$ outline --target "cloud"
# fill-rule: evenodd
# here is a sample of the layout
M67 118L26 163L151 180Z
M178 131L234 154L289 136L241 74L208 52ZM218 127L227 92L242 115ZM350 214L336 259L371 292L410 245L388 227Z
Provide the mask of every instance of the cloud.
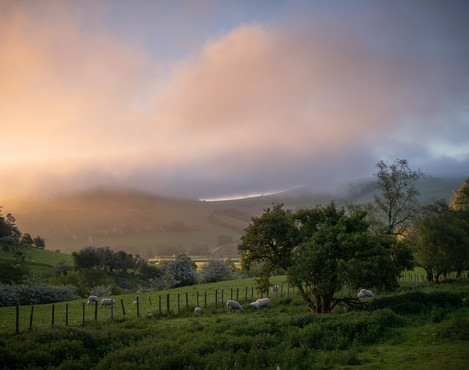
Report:
M47 6L18 2L0 2L0 43L3 47L0 62L0 119L2 126L1 190L3 194L63 190L99 185L126 185L170 195L205 197L278 190L299 185L308 185L322 189L371 175L378 160L405 157L425 171L440 171L435 163L456 171L467 168L468 110L465 104L469 94L466 40L467 28L457 9L450 12L444 8L442 19L435 7L419 8L419 19L410 18L417 6L370 7L374 12L344 14L344 9L334 14L313 15L309 22L291 10L281 24L243 23L228 32L215 34L199 49L192 49L184 57L159 59L140 42L128 44L132 37L121 39L101 22L110 10L92 1L82 8L73 2L46 2Z

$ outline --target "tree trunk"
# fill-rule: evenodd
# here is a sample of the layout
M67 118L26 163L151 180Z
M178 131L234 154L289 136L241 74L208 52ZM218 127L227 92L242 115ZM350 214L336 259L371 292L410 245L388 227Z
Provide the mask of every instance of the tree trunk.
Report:
M428 282L432 282L433 280L433 273L430 271L426 271L426 281Z
M310 297L308 295L303 288L304 287L300 284L296 286L301 296L306 304L313 313L317 313L317 309Z

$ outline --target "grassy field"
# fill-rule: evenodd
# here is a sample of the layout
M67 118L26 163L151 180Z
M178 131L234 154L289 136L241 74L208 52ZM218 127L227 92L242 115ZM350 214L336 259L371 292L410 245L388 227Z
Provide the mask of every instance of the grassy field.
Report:
M50 322L51 305L45 305L43 316L38 315L45 324L35 324L30 332L28 326L30 307L20 307L26 319L20 323L20 334L15 334L11 327L2 327L0 341L0 364L14 364L13 368L69 368L82 369L123 368L174 369L205 368L209 369L244 368L319 369L353 368L368 369L464 369L469 367L469 283L468 279L450 280L439 285L427 284L403 283L399 290L390 295L377 295L369 301L376 304L385 299L390 300L389 308L370 307L367 312L344 313L341 308L328 315L312 315L296 294L272 296L272 307L258 312L245 307L245 311L228 313L225 308L214 306L213 289L223 289L226 295L232 288L251 285L253 281L249 279L185 288L169 292L172 296L190 294L192 289L211 292L211 303L200 316L193 316L193 300L190 308L160 313L155 305L155 297L168 292L158 292L141 295L140 317L136 317L136 306L131 304L134 296L113 297L125 300L126 316L122 316L119 303L114 311L114 318L110 319L110 309L98 308L98 321L93 320L94 307L87 307L85 326L81 327L82 301L69 302L69 309L76 304L78 317L64 326L64 304L55 305L60 315L53 327ZM405 298L409 293L432 297L425 305L413 305L412 314L401 309L403 303L414 303ZM462 297L457 305L439 298L438 293ZM0 308L1 320L9 321L14 307Z

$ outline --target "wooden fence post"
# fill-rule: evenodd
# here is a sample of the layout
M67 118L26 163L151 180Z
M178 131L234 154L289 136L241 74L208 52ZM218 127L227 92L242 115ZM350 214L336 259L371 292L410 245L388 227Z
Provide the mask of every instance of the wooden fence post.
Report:
M137 317L139 317L139 305L140 301L138 295L137 297L137 301L136 299L137 305Z
M98 310L98 301L96 301L95 304L95 321L97 320Z
M197 307L199 307L199 293L200 292L196 291L197 301Z
M283 284L284 284L282 281L281 286L281 296L283 296Z
M159 295L159 312L161 315L161 295Z
M217 307L218 295L217 297L218 293L216 288L215 293L215 308L217 308Z
M31 306L30 322L29 329L31 332L32 328L33 316L34 306Z
M254 296L254 288L252 285L251 290L251 297L253 300Z
M68 326L68 311L69 313L68 307L69 309L68 303L66 303L66 326Z
M205 291L205 299L204 308L208 307L207 306L207 291Z
M238 300L239 294L239 288L237 288L236 299L237 300Z
M152 306L151 298L152 297L148 296L150 304L151 308Z
M233 288L231 288L231 293L230 298L232 301L233 297Z
M52 325L54 325L54 318L55 310L55 306L56 305L52 304Z
M19 334L19 305L17 305L16 308L16 333Z
M111 320L113 320L113 311L114 303L111 297Z
M224 296L224 292L222 288L221 301L223 306Z
M189 306L188 298L188 294L186 291L186 307L188 310Z
M178 306L178 313L180 310L180 293L178 292L177 296L178 300L177 298Z
M167 311L169 314L170 306L170 295L171 294L167 293Z
M84 327L85 321L85 302L83 302L83 308L82 327Z
M248 302L248 288L246 285L245 290L245 302Z
M125 312L124 303L122 298L121 300L121 304L122 310L124 317L126 315Z

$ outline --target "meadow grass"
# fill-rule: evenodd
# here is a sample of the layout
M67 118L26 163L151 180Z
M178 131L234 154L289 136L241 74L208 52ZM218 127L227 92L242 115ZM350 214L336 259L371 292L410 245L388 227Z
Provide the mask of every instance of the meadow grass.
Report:
M461 291L463 303L459 306L437 307L447 311L435 321L434 310L426 309L416 315L398 314L387 308L370 311L313 315L296 295L272 298L272 307L258 312L252 309L229 313L223 308L209 307L199 316L186 311L159 314L155 309L139 318L129 316L96 321L84 327L57 325L43 329L35 328L17 334L5 333L0 337L0 364L13 364L18 368L54 368L97 369L109 368L179 369L203 368L208 369L248 369L252 368L313 369L361 368L366 369L463 369L469 367L469 309L467 302L469 281L456 282L450 282L438 289L447 292ZM395 293L396 301L408 291L404 287ZM378 293L372 300L381 299Z

